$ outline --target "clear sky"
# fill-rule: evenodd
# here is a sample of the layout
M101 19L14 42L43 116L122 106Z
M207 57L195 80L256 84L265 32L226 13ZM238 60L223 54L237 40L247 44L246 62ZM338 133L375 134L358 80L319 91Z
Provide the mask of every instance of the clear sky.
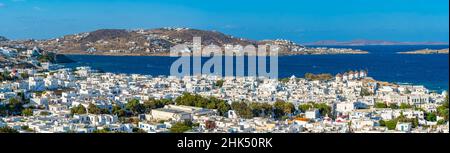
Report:
M436 41L449 42L449 0L291 0L198 0L62 0L0 0L0 34L11 39L18 39L31 38L40 39L56 37L68 34L90 31L103 28L119 28L124 29L170 27L185 27L209 30L215 30L237 36L256 40L281 38L293 40L297 42L310 42L320 40L333 40L346 41L356 39L385 40L392 41Z

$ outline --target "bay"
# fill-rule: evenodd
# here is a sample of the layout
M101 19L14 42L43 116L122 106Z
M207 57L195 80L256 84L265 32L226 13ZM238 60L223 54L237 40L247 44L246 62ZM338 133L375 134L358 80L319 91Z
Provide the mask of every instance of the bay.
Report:
M413 46L326 46L326 47L359 49L369 51L371 54L355 55L305 55L283 56L279 57L279 77L282 78L294 75L298 77L303 77L305 73L330 73L334 75L340 73L350 70L368 70L369 76L377 80L405 84L423 85L432 90L441 91L449 89L449 54L412 55L406 54L396 54L396 52L410 51L428 48L431 49L439 49L448 48L448 45L441 45L425 46L415 45ZM107 72L131 74L141 74L157 76L158 75L170 75L170 65L179 58L174 57L154 56L111 56L89 55L68 55L66 56L76 62L70 63L60 63L66 67L72 68L80 66L87 66Z

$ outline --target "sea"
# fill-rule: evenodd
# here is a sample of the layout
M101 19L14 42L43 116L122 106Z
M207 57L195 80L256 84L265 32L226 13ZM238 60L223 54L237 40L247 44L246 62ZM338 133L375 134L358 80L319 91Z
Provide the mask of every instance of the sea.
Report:
M367 70L369 76L377 80L391 82L400 84L423 85L429 89L437 92L448 91L449 87L449 54L443 54L414 55L410 54L397 54L397 52L412 51L422 49L440 49L449 48L449 45L392 45L382 46L373 45L369 46L307 46L310 47L324 47L361 49L370 52L369 54L335 55L302 55L280 56L278 60L278 77L282 78L294 76L298 77L302 77L307 73L329 73L333 75L351 70ZM172 63L178 59L177 57L153 56L111 56L89 55L65 55L75 62L67 63L61 63L64 67L73 68L80 66L88 66L105 72L131 74L140 74L156 76L163 75L170 75L170 68Z

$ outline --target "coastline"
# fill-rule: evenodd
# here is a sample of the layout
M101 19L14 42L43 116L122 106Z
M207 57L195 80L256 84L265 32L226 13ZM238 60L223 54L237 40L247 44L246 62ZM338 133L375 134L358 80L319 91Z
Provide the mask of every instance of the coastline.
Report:
M426 49L413 51L401 52L397 52L397 54L420 54L424 55L429 54L449 54L449 50L448 48L446 49L442 49L438 50L432 49Z
M65 55L78 55L97 56L147 56L151 57L154 56L159 57L157 56L166 57L172 57L168 54L170 53L164 53L146 54L134 54L122 53L118 54L100 53L96 53L92 54L88 53L76 53L64 52L62 53L58 53L56 54ZM282 53L277 56L287 56L306 55L348 55L361 55L370 54L370 52L364 51L360 52L344 53L314 53L310 54L300 53ZM185 55L188 56L200 56L198 55ZM241 56L243 55L239 55L237 56ZM175 56L178 57L180 56Z

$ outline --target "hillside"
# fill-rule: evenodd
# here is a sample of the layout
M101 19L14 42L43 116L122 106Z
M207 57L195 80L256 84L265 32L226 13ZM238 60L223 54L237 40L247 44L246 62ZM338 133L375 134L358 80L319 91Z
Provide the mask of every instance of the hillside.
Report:
M314 49L310 50L289 40L267 40L257 41L231 36L220 32L183 28L158 28L156 29L141 29L135 30L113 29L102 29L90 32L68 35L58 38L46 40L25 40L11 41L7 43L2 43L2 45L13 46L23 46L30 48L37 46L45 50L52 51L62 54L83 54L106 55L168 55L170 48L178 44L188 44L189 47L192 48L193 37L201 37L202 41L202 45L207 45L214 44L222 47L229 44L234 45L260 45L275 44L279 46L279 51L281 55L302 54L342 54L367 53L356 50L343 50L339 51L331 50L320 50Z
M3 41L8 41L8 39L6 37L2 36L0 36L0 42Z
M130 34L130 33L125 30L117 29L102 29L100 30L94 31L90 33L85 37L83 37L80 41L83 43L96 42L100 40L109 40L119 38L129 39L131 35Z

